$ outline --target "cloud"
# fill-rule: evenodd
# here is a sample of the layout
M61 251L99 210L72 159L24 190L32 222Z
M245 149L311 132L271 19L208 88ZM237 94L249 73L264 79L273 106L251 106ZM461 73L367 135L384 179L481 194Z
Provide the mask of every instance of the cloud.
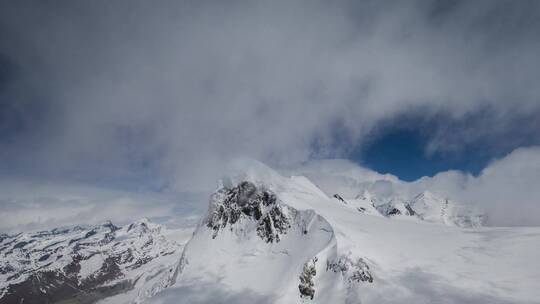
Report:
M491 220L500 225L540 225L540 189L537 188L540 183L540 147L534 147L532 148L521 148L514 151L503 159L496 161L483 170L480 176L471 180L468 184L466 189L467 195L471 201L478 201L484 208L489 208Z
M540 192L535 185L540 184L540 146L524 148L518 148L507 155L490 163L477 177L458 171L442 172L431 178L425 177L410 184L412 192L429 189L458 200L477 205L487 211L489 224L499 226L535 226L540 225Z
M22 231L43 230L72 225L97 224L110 220L117 225L123 225L144 217L171 227L193 227L205 210L206 205L202 203L207 200L207 194L189 193L177 193L173 196L155 193L124 191L73 183L59 182L49 182L9 179L11 180L0 180L1 195L0 200L0 212L3 216L0 225L0 233L14 233Z
M292 169L282 171L286 174L302 174L313 180L321 189L329 194L337 193L353 198L365 189L380 196L385 197L396 195L410 199L423 191L431 191L439 195L467 204L478 207L486 212L488 217L488 225L497 226L540 226L540 189L536 186L540 184L540 146L525 148L519 148L499 159L492 162L477 176L459 171L449 171L441 172L432 177L424 177L412 182L405 182L390 174L379 174L347 160L333 160L313 161Z
M391 284L384 282L376 289L371 288L363 290L363 298L366 302L387 303L405 302L410 303L442 303L449 304L456 303L469 304L488 303L504 304L517 303L528 304L531 302L525 301L521 301L504 294L499 293L500 290L494 285L494 291L477 290L473 287L466 288L459 286L459 282L450 281L439 275L430 273L418 268L412 268L396 278L397 283Z
M469 143L493 133L501 134L519 124L527 136L538 128L540 63L537 59L540 7L536 2L477 1L448 4L438 1L392 2L366 1L272 1L228 2L214 1L180 2L172 1L66 2L3 3L0 9L0 34L4 42L0 50L3 74L0 86L0 157L6 161L1 164L4 174L50 175L80 179L97 179L104 177L150 181L175 189L210 188L226 160L239 156L254 157L272 165L292 164L312 158L343 156L383 122L393 121L411 111L425 118L444 116L449 121L438 128L429 150L443 150ZM462 126L463 118L488 108L481 129Z
M215 283L195 282L197 283L187 284L183 286L169 288L148 300L151 303L157 304L176 303L193 303L202 304L207 303L211 304L256 303L275 303L275 298L270 295L262 295L248 289L237 291L231 290L222 284Z

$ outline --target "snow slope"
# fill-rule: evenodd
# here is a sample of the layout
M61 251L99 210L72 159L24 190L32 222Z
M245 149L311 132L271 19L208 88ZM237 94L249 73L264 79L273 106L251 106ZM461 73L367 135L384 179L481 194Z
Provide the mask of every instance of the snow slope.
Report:
M369 187L355 182L342 185L335 179L325 185L324 191L304 176L283 176L256 161L239 165L230 176L222 180L218 189L210 198L207 214L200 221L193 234L169 230L144 220L118 228L110 223L0 237L0 303L18 303L23 296L26 303L41 303L43 298L52 303L142 303L466 303L539 303L540 268L536 258L540 249L540 227L482 227L483 214L459 203L428 192L408 197L393 193L382 195L371 183ZM189 238L185 246L171 240ZM53 292L61 298L52 297Z
M383 216L366 207L367 213L358 210L361 199L353 204L328 196L304 176L283 177L260 164L254 164L247 173L230 178L211 200L209 214L201 223L187 245L177 267L177 273L171 287L149 300L153 303L300 303L538 303L540 291L535 287L540 278L540 267L534 261L540 249L540 228L481 228L467 229L446 225L440 221L430 222L416 217L404 220ZM256 214L251 211L242 212L242 204L228 205L240 209L240 216L235 221L221 221L217 235L210 219L216 206L223 206L224 194L234 192L246 180L251 181L259 194L266 192L275 195L277 204L290 223L290 228L278 233L279 241L270 242L259 234L257 229L264 215L258 219L246 214Z

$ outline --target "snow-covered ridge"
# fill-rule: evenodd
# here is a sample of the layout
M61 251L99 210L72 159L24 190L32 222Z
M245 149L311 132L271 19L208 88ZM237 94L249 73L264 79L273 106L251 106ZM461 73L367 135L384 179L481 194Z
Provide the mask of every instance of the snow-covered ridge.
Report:
M130 296L134 302L138 298L144 298L145 289L152 288L152 277L167 275L172 270L172 266L178 258L180 246L163 235L161 226L143 219L123 227L118 227L109 222L94 226L78 226L31 233L12 235L1 235L0 240L0 303L33 303L56 302L70 299L77 302L94 302L100 299L120 293L133 292Z
M445 219L456 220L447 216L432 218L429 213L441 215L443 210L448 212L451 203L432 194L419 195L414 200L388 200L366 193L365 197L340 194L328 195L306 177L300 176L284 177L259 163L246 173L227 180L210 199L209 213L201 222L178 262L175 278L164 283L169 287L151 299L150 303L177 303L180 297L187 296L194 303L213 303L221 301L213 295L261 303L381 303L401 303L405 302L433 303L442 298L449 303L471 302L485 303L477 299L488 299L484 302L520 303L538 294L530 277L539 274L524 261L532 259L538 247L537 238L528 238L533 231L508 230L462 225L441 221ZM272 241L260 232L262 218L277 206L283 229L269 229L275 237ZM402 214L383 213L375 207L390 202L404 210ZM513 291L507 294L499 294L498 285ZM202 296L200 291L208 288L213 292ZM505 238L505 234L513 234L514 238ZM473 227L464 230L459 226Z
M177 267L177 277L163 284L178 288L183 288L195 282L199 284L219 284L234 289L248 289L283 303L292 303L300 301L309 301L315 303L326 303L347 298L349 287L358 284L368 284L374 280L367 262L361 257L350 252L342 254L339 248L333 227L320 215L312 209L297 209L290 205L262 182L241 181L236 185L220 188L210 198L209 211L186 246Z
M379 197L365 190L360 194L353 198L345 199L339 194L334 194L334 198L345 204L356 208L359 212L375 215L380 215L391 218L403 218L402 216L417 218L422 221L466 228L475 228L483 226L486 220L485 214L481 211L473 207L445 198L439 196L431 192L427 191L420 193L409 200L396 195L388 197Z
M531 267L540 249L540 230L536 227L478 227L471 223L475 213L458 203L427 192L407 198L376 195L370 192L326 193L305 176L283 176L259 163L246 173L224 180L219 188L210 198L208 210L185 246L175 245L164 237L163 228L143 220L120 228L108 223L96 226L82 226L14 236L0 235L1 266L11 274L1 273L2 286L8 286L19 276L23 283L18 289L28 303L58 302L52 294L74 302L128 303L346 303L436 303L442 299L445 303L534 303L540 296L536 280L540 275L538 267ZM130 250L141 253L118 263ZM59 255L73 257L62 265ZM15 289L2 288L3 295L12 294ZM3 297L0 303L13 303L12 298ZM105 264L98 257L111 260L115 264ZM48 245L52 256L43 257ZM16 270L9 270L8 263L18 266ZM165 248L177 248L170 255ZM103 268L96 265L118 265ZM45 261L55 261L48 266Z

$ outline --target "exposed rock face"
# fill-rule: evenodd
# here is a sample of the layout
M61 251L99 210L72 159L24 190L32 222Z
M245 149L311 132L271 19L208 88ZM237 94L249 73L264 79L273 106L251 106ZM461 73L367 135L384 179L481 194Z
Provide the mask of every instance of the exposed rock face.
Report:
M410 200L406 200L401 197L397 196L387 199L378 199L370 195L370 199L374 208L383 216L389 217L401 215L408 216L413 216L423 221L435 223L440 223L451 226L456 226L466 228L471 228L483 226L486 220L485 214L481 211L471 206L440 197L432 193L425 191L416 196Z
M236 186L231 189L221 188L211 197L209 215L205 224L213 230L213 237L215 238L221 229L225 229L228 225L232 231L235 223L244 220L249 220L258 223L256 228L258 236L269 243L280 241L280 235L286 234L291 225L290 215L295 211L281 204L274 193L269 190L258 188L255 184L245 181Z
M393 199L387 203L376 206L376 208L381 214L385 216L404 215L411 216L415 215L415 212L411 207L408 202L406 202L402 200L397 199Z
M298 225L305 235L314 216L309 216L310 220L305 224L301 219L300 212L282 203L273 192L251 182L244 181L231 188L223 187L211 196L209 212L205 224L212 232L211 236L215 239L224 228L233 231L238 231L242 234L256 226L257 235L267 243L279 242L281 237L289 231L292 225ZM326 260L326 270L341 274L350 287L352 283L365 282L373 282L373 278L366 262L361 258L354 258L344 255L335 260ZM300 282L298 286L300 298L304 300L314 300L316 291L317 263L320 257L314 256L303 264L301 273L298 278ZM347 205L346 201L337 193L334 198ZM321 231L333 232L331 228L321 228ZM314 211L303 211L307 215ZM261 250L256 250L257 254L261 254ZM366 210L359 209L360 213ZM249 251L254 250L250 247Z
M300 281L299 287L300 298L313 300L315 293L314 277L316 276L316 264L318 259L315 257L304 264L302 272L299 277Z
M366 282L373 283L373 278L370 272L369 267L365 261L361 258L354 259L347 255L339 257L336 261L327 261L326 271L332 271L336 273L341 273L344 278L349 284L354 283L362 282Z
M339 194L335 194L332 196L341 202L345 204L347 204L347 203Z
M325 274L324 264L329 256L337 257L337 240L332 225L313 209L303 209L293 205L295 198L277 194L269 189L284 190L278 185L241 181L237 184L223 187L210 197L209 213L194 232L192 237L185 247L182 258L178 262L173 288L189 285L195 280L207 284L216 284L241 293L246 290L252 291L264 299L275 299L275 303L295 303L309 301L316 303L327 300L320 291L331 285L342 287L339 277L328 273L329 280L318 274ZM336 295L335 298L343 298L347 295ZM315 296L320 292L321 297Z
M148 266L153 260L176 253L180 246L166 239L160 232L161 227L143 220L123 228L118 227L109 222L98 226L77 227L8 236L3 236L0 242L0 303L54 303L64 301L72 301L78 303L93 303L102 298L132 289L138 281L151 271Z

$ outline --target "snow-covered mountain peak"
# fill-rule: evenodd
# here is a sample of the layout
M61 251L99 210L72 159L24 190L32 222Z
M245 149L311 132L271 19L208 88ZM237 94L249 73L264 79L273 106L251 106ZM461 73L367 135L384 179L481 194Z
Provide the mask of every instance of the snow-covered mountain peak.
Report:
M101 224L102 227L107 228L113 231L118 229L118 227L113 224L112 221L108 220L102 223Z
M483 212L477 208L442 197L430 191L424 191L409 199L396 193L389 195L379 195L366 189L362 189L354 198L345 197L339 193L332 195L335 199L363 213L373 215L381 215L389 218L404 219L411 217L422 221L469 228L482 226L486 218Z
M150 288L155 280L160 281L159 277L167 274L178 257L180 246L173 241L167 239L161 232L161 226L151 223L146 218L120 228L111 222L107 222L92 226L78 226L59 228L46 231L23 233L11 236L5 235L0 238L0 303L31 303L56 302L71 299L82 302L95 301L103 297L136 289L136 294L124 295L132 300L145 297L140 292Z
M448 225L464 227L478 227L483 225L486 218L483 212L471 206L451 200L447 198L443 198L429 191L424 191L416 196L410 201L409 205L418 217L425 221L431 222L442 223Z
M159 225L151 222L146 218L142 218L124 227L125 233L127 233L143 235L148 233L159 234L160 231L162 227Z
M395 191L384 191L387 184L381 183L376 187L358 187L348 183L349 192L324 192L306 176L282 176L269 168L257 165L257 170L227 180L210 198L208 212L186 237L191 237L184 247L168 240L171 231L144 218L121 227L108 223L92 226L79 226L15 235L0 235L0 284L0 303L36 303L60 301L114 303L217 303L221 302L292 303L432 303L443 297L449 303L483 303L477 299L488 299L490 303L531 303L540 296L532 278L540 274L530 264L538 252L538 228L500 228L460 229L479 226L484 216L468 206L429 192L407 196Z
M366 263L357 254L348 259L342 258L333 227L325 218L312 209L304 209L297 199L287 196L286 193L308 194L314 198L331 202L319 189L306 179L301 177L284 178L280 176L273 181L279 181L279 192L275 192L260 182L242 181L230 188L225 187L217 191L211 196L208 214L196 230L192 238L187 244L177 268L178 275L164 285L176 284L171 289L183 286L194 280L205 282L204 284L221 284L230 289L239 290L247 288L270 298L275 298L277 302L290 303L306 300L316 303L329 303L336 299L346 299L348 285L372 281L373 279ZM325 294L325 288L330 288L340 292ZM221 275L227 273L226 278Z
M224 188L220 189L213 194L210 200L209 212L205 224L213 230L213 238L215 238L221 230L228 228L232 231L247 233L251 229L256 229L257 235L267 242L279 242L281 235L286 233L291 226L291 218L295 215L293 210L282 204L273 192L262 186L258 186L251 182L247 181L242 181L237 186L230 188Z

